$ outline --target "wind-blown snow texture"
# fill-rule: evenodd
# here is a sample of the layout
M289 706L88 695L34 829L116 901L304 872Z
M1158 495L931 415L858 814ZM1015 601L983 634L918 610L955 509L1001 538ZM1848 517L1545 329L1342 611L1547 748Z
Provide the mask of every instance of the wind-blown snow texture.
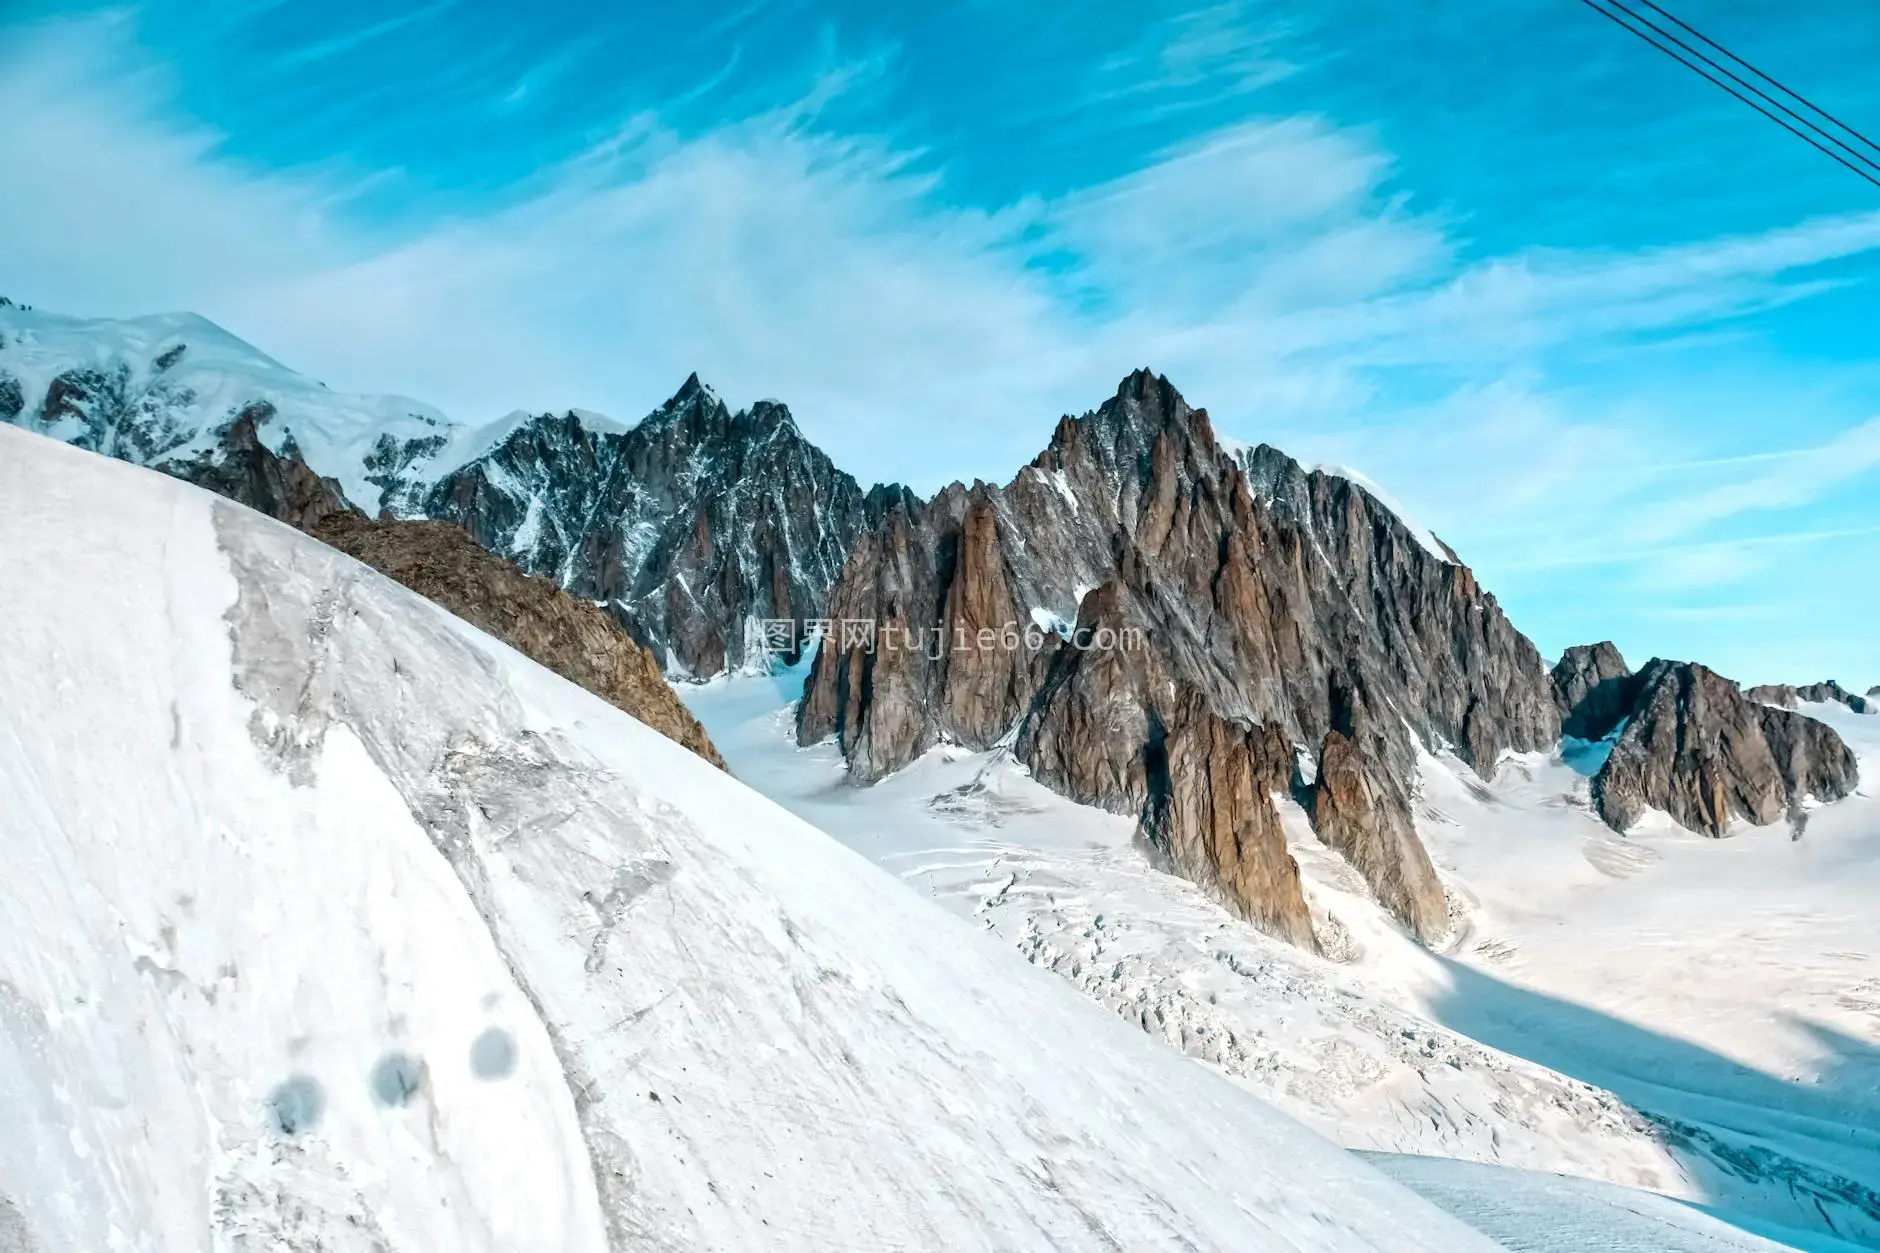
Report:
M1311 1133L986 942L853 854L665 739L339 553L195 488L0 428L0 560L12 610L0 620L0 893L0 1194L40 1250L326 1249L463 1250L850 1248L1491 1249L1493 1244Z

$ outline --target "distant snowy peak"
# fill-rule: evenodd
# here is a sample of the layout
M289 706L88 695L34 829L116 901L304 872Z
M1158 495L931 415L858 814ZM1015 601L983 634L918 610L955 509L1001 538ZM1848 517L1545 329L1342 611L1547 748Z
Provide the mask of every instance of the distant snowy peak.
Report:
M864 519L893 495L865 493L802 434L786 406L767 400L735 412L695 374L646 420L628 424L585 409L543 414L520 410L477 425L455 421L430 406L395 396L345 396L293 371L201 317L180 313L122 320L69 318L7 305L0 306L0 419L72 444L213 487L255 448L301 462L367 515L444 518L464 524L486 547L607 607L673 671L702 678L764 659L757 622L774 617L800 623L816 616Z
M470 454L480 432L453 422L431 406L402 397L344 395L297 373L207 320L192 314L173 313L118 320L67 317L0 305L0 418L92 451L169 471L214 455L232 424L246 416L262 443L277 454L295 448L314 470L336 479L350 502L367 510L398 509L425 476Z

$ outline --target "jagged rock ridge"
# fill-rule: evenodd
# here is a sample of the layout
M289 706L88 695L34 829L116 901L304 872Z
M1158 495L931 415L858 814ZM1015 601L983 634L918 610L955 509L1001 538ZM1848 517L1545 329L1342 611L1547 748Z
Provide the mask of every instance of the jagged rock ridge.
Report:
M1545 749L1558 738L1558 716L1540 657L1453 555L1428 548L1397 515L1348 479L1303 468L1267 446L1231 456L1166 379L1138 371L1096 412L1060 421L1047 449L1006 486L952 484L929 502L901 498L856 546L830 599L829 617L877 623L876 647L832 645L818 653L798 716L801 741L837 736L856 782L875 780L944 739L982 748L1004 739L1043 782L1079 800L1136 815L1152 856L1216 890L1241 913L1285 937L1309 944L1310 922L1271 796L1296 791L1323 837L1362 871L1381 901L1418 935L1431 940L1448 928L1443 889L1414 830L1409 801L1418 743L1450 747L1486 773L1504 751ZM907 631L924 629L944 647L909 648ZM1000 634L1013 625L1033 638L1015 649Z
M1612 748L1591 782L1592 797L1599 814L1614 829L1624 833L1650 809L1661 810L1687 829L1713 836L1724 836L1736 820L1764 826L1787 816L1798 831L1805 820L1804 800L1833 801L1850 794L1858 782L1856 758L1831 727L1767 702L1768 687L1744 692L1739 685L1698 664L1656 659L1634 675L1610 643L1569 649L1553 673L1566 724L1587 739L1610 738Z
M1747 695L1753 699L1787 708L1795 708L1802 702L1824 703L1829 702L1839 703L1858 713L1880 713L1880 703L1876 703L1875 694L1880 688L1876 688L1865 697L1850 691L1834 680L1830 679L1815 684L1798 686L1786 684L1761 685L1748 689Z
M801 434L785 406L767 401L735 414L693 375L671 400L630 430L592 432L574 415L540 417L521 425L488 453L440 478L423 501L426 514L459 522L485 546L593 601L602 602L674 671L702 677L762 660L762 641L751 625L766 619L801 623L818 617L846 552L869 521L871 498Z

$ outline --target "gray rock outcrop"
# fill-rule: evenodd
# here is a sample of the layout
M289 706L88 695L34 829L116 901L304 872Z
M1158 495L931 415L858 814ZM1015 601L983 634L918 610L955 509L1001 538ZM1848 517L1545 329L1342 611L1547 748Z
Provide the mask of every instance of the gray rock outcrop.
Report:
M533 573L549 576L580 598L601 603L673 671L702 678L763 659L763 644L751 631L761 620L789 620L798 639L805 621L818 618L846 554L894 489L868 495L801 434L785 406L767 401L735 414L693 375L671 399L630 430L593 429L577 415L543 415L524 422L487 453L440 477L421 502L424 515L457 522L486 547Z
M1873 699L1872 693L1864 697L1845 688L1836 681L1830 679L1818 683L1800 686L1785 684L1761 685L1748 689L1747 694L1751 699L1791 709L1797 708L1802 702L1819 703L1839 703L1858 713L1880 713L1880 703Z
M1787 816L1798 820L1805 796L1828 802L1850 794L1858 782L1855 757L1833 729L1811 718L1753 699L1733 682L1698 664L1654 659L1636 678L1637 689L1623 729L1591 787L1600 816L1617 831L1626 831L1649 809L1661 810L1687 829L1714 836L1725 835L1735 819L1765 826Z
M256 426L267 421L272 411L265 401L246 406L221 434L219 449L189 459L160 461L153 467L222 495L304 531L330 516L354 511L336 480L317 475L291 447L285 455L277 455L260 441Z
M1594 644L1573 646L1565 651L1550 673L1564 735L1587 740L1600 740L1610 733L1627 715L1635 697L1637 684L1618 649L1609 640Z
M279 456L259 440L256 429L269 415L250 405L226 428L214 453L158 464L158 468L289 524L347 553L605 700L721 768L725 765L706 732L666 681L654 657L606 613L543 578L532 576L480 546L461 528L448 523L416 520L369 519L351 506L335 481L317 476L293 449Z

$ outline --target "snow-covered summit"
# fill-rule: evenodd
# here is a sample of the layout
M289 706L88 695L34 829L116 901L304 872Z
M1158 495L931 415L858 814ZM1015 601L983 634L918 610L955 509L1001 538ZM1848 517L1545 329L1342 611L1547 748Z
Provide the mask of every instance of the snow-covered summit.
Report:
M259 436L275 453L294 446L317 472L338 479L350 501L370 511L395 504L398 493L433 470L457 464L484 448L509 418L482 427L457 423L429 405L405 397L339 394L286 366L204 318L184 312L118 319L70 317L13 307L0 308L0 418L91 450L149 466L179 465L212 452L222 429L244 411L254 415Z
M1149 1040L687 752L337 552L195 488L0 428L0 569L13 600L0 632L0 993L0 1216L41 1253L259 1248L516 1250L881 1248L1490 1249L1493 1244L1230 1084Z

